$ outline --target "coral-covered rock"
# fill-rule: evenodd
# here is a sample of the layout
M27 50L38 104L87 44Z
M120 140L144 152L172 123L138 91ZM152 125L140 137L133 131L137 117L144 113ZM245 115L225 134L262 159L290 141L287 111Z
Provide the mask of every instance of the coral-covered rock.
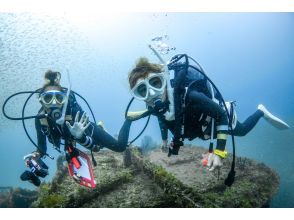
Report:
M10 207L23 208L30 207L31 203L36 200L38 196L38 192L37 191L19 188L15 188L9 187L10 188L9 191L1 191L0 196L0 207L5 208L12 208Z
M224 181L227 175L231 165L231 155L223 161L224 165L219 172L210 172L201 164L202 154L206 152L203 148L195 147L182 147L178 156L167 157L167 154L158 150L152 151L147 155L143 155L139 149L130 147L125 154L112 152L107 150L98 152L95 156L98 165L94 169L94 174L97 184L96 189L88 189L77 184L67 173L67 169L62 163L62 157L58 161L59 170L50 184L42 184L40 188L39 198L32 204L32 207L262 207L266 205L278 188L279 182L279 177L275 172L265 165L246 158L237 158L236 163L236 175L234 184L230 187L225 186Z

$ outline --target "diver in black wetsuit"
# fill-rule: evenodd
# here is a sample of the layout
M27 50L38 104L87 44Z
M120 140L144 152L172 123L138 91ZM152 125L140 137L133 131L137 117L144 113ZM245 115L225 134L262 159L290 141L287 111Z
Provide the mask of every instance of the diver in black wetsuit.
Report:
M46 138L48 138L49 142L53 144L56 149L59 150L62 138L66 147L73 142L72 141L76 142L90 150L97 151L102 148L105 147L117 152L122 152L126 149L131 123L128 119L124 123L121 129L117 140L114 138L103 129L103 125L89 122L89 118L77 102L75 96L71 91L69 94L64 123L60 125L56 122L61 115L66 101L66 97L67 89L62 88L59 83L61 74L50 70L45 73L45 80L46 82L40 95L39 100L43 107L39 110L39 114L46 114L46 118L35 119L35 126L37 135L38 143L37 142L38 147L36 155L40 158L46 154L47 150ZM74 152L70 154L74 156ZM23 180L27 180L26 178L22 178Z
M59 148L61 139L68 140L73 139L86 148L91 149L97 146L106 147L114 151L121 152L126 149L131 121L126 120L121 129L119 134L118 141L104 130L102 125L97 125L92 122L89 122L89 118L77 102L73 93L70 93L67 109L66 108L65 122L67 126L55 123L56 120L54 115L62 109L63 102L66 91L59 86L60 74L61 73L49 71L45 75L45 79L49 79L49 83L43 87L44 91L40 96L40 100L42 107L40 111L48 114L48 117L35 120L35 124L37 133L39 150L41 154L46 154L46 137L55 147Z
M224 107L220 101L217 93L213 90L209 91L209 87L206 80L197 73L197 69L189 68L183 68L183 65L174 68L175 74L172 84L172 90L169 94L167 83L162 65L150 63L147 58L140 58L135 67L129 74L129 82L132 93L134 97L140 100L145 101L148 109L142 115L152 114L158 117L159 124L163 143L161 147L167 147L168 129L173 135L169 149L168 156L177 155L180 147L186 137L191 140L197 137L206 140L212 137L217 139L216 150L210 149L208 157L208 165L211 171L222 165L221 159L225 157L227 153L225 150L227 135L230 134L228 127L229 120ZM233 108L230 117L232 117L232 125L234 136L244 136L253 128L262 116L273 125L281 129L286 129L290 127L284 122L271 114L263 105L259 105L257 111L249 117L242 124L237 120L236 113ZM230 110L233 103L226 102L226 106ZM193 79L194 75L198 77ZM130 115L130 118L135 117Z

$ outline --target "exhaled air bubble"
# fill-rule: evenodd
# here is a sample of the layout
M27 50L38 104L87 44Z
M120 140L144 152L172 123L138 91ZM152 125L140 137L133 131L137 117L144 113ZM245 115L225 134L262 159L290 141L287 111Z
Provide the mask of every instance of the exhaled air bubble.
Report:
M154 45L161 54L165 55L169 53L171 51L176 50L176 47L172 47L167 44L167 43L165 42L169 40L169 36L168 35L164 35L162 36L158 36L151 39L154 43Z

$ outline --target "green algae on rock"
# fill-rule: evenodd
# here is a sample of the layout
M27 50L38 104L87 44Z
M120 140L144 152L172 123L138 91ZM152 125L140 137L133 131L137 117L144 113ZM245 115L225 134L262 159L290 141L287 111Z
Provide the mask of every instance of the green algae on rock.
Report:
M231 156L224 160L224 165L219 172L209 172L201 163L201 155L205 153L205 149L197 147L186 147L181 148L179 155L168 158L166 154L158 150L151 151L148 155L143 155L139 148L131 147L127 149L125 153L117 153L106 150L101 151L94 156L98 164L94 169L94 174L97 184L96 189L90 189L77 185L67 174L67 169L62 163L63 159L59 158L58 166L59 170L51 183L41 185L38 199L32 205L32 207L263 207L268 203L278 188L279 182L279 177L275 172L265 165L246 158L237 158L235 183L230 187L224 186L224 181L230 168Z

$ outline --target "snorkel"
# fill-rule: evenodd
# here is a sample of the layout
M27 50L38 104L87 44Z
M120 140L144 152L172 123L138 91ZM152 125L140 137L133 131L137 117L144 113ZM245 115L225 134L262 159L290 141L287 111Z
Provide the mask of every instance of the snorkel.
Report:
M164 113L166 120L171 121L175 119L175 112L173 94L173 90L171 86L170 80L170 76L167 64L166 60L165 62L164 60L157 50L150 44L148 44L149 47L155 55L164 66L164 74L166 81L167 92L167 96L169 101L169 110Z
M64 124L66 111L68 105L68 101L71 90L71 84L69 71L67 70L68 86L68 87L67 91L64 105L62 109L62 113L60 118L56 120L56 123L60 125L63 125Z

